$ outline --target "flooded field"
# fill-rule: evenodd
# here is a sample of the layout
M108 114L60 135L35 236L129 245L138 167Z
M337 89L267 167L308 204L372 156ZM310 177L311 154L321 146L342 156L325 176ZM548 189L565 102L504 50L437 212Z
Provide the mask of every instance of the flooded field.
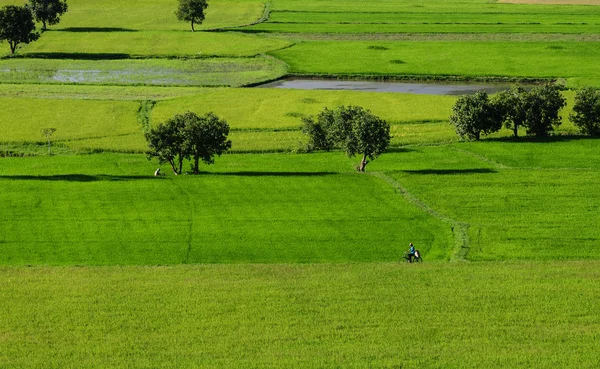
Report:
M331 80L320 79L284 79L258 86L262 88L278 88L312 90L352 90L374 92L397 92L417 94L440 95L462 95L475 93L476 91L483 90L489 93L493 93L511 88L509 84L473 83L437 83L389 82L367 81Z

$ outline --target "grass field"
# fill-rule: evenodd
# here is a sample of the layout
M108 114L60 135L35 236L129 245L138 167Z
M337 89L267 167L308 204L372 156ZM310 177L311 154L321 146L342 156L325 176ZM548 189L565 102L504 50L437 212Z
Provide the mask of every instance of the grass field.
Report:
M275 262L390 261L398 258L400 244L408 244L408 238L420 243L430 259L449 259L451 251L451 228L399 197L391 186L377 178L355 174L351 162L342 155L258 155L244 156L228 155L218 160L216 172L198 177L154 178L152 174L157 164L148 162L142 155L103 155L40 157L3 159L3 172L0 182L3 203L0 230L3 249L2 264L23 265L29 264L104 265L252 262Z
M167 267L0 268L0 297L3 302L0 312L0 362L5 369L85 367L90 368L264 368L287 367L318 368L405 368L474 367L497 368L515 367L544 368L566 367L593 368L598 366L600 323L597 312L600 275L598 261L589 262L428 264L413 266L391 263L364 263L329 265L210 265Z
M164 264L218 262L267 262L390 261L396 258L406 240L416 240L429 260L445 260L456 257L456 232L452 236L450 229L462 224L468 236L462 245L467 258L473 260L501 260L524 259L542 260L598 258L600 235L597 230L600 193L595 185L598 177L597 143L593 140L568 140L542 143L492 141L438 146L408 147L384 155L367 167L373 176L358 175L352 171L358 159L348 159L341 153L297 155L292 154L226 155L213 167L203 167L208 173L199 177L155 178L150 176L157 163L147 162L142 155L107 154L3 159L2 202L6 204L1 241L5 249L3 263L12 265L35 264Z
M371 1L339 0L210 0L205 22L193 34L188 23L175 20L175 0L68 0L69 11L34 43L22 46L12 58L4 42L0 63L0 349L0 369L95 368L597 368L600 330L598 311L600 243L600 155L598 140L582 138L568 120L575 92L564 92L569 104L562 114L564 123L550 139L512 138L505 129L481 142L460 142L447 120L456 97L360 92L239 88L291 74L334 77L447 80L498 80L555 79L571 88L599 85L600 8L594 0L515 0L516 4L484 0ZM185 110L216 113L231 124L232 153L217 158L214 166L201 165L202 174L174 176L167 165L160 165L165 176L152 176L159 164L146 158L143 130ZM359 158L347 158L343 152L302 154L301 117L349 103L364 106L391 123L391 149L368 165L366 174L355 173ZM422 265L397 262L412 241L425 257ZM41 129L56 128L50 157ZM23 4L23 0L0 0L0 5Z
M107 60L37 59L10 59L0 60L0 82L12 84L17 83L38 83L120 85L198 86L240 86L278 78L286 73L286 66L280 61L267 57L258 57L254 58L240 58L196 59L189 60L181 59L145 59L129 60L125 59Z
M570 82L570 78L585 76L588 84L600 80L600 76L594 62L600 55L592 43L562 42L423 42L331 41L313 41L299 44L292 48L272 53L290 65L290 72L306 74L314 73L333 74L444 76L469 76L473 78L480 76L511 77L555 78L564 77Z

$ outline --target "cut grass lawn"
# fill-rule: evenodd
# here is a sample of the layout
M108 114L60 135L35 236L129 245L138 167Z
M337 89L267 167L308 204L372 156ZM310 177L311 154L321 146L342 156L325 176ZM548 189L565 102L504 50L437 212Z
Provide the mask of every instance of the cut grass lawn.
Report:
M213 265L166 267L68 267L0 268L0 328L0 362L5 369L85 367L90 368L272 368L291 367L314 368L437 368L441 367L516 368L597 367L600 329L599 309L600 263L596 261L541 263L427 263L420 265L388 263L367 263L308 265Z

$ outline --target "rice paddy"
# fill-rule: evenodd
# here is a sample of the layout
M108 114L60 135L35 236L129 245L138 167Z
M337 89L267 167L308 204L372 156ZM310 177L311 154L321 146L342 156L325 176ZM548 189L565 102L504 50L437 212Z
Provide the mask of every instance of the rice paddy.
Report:
M447 120L456 97L373 92L290 90L248 87L289 75L316 77L391 80L539 82L552 80L571 89L600 85L597 63L600 38L600 8L595 0L522 1L452 0L358 2L347 0L210 1L205 22L192 33L188 23L177 21L173 1L68 0L70 10L37 41L20 47L13 58L4 42L0 67L0 282L0 368L309 368L598 367L600 223L600 160L597 140L581 137L568 119L575 91L563 91L569 105L561 114L564 123L548 139L512 138L506 129L479 142L460 142ZM173 175L167 166L146 158L144 130L186 110L216 113L231 125L232 152L216 158L215 165L201 165L201 175ZM391 123L391 148L367 166L367 174L355 173L359 158L349 158L341 151L305 153L301 118L343 105L361 105ZM421 265L398 262L412 241L426 260ZM49 155L44 128L55 128ZM0 0L0 5L24 3L16 0ZM159 166L164 176L153 176Z

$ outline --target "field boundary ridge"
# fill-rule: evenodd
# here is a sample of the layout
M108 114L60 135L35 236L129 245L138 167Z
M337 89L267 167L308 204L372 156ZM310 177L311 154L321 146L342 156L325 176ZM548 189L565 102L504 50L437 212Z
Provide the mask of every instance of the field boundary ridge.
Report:
M370 172L369 174L383 180L389 184L405 198L409 202L428 214L436 218L449 225L450 225L454 238L454 243L451 256L450 261L466 261L470 246L468 235L469 224L457 221L436 211L410 192L395 179L382 172Z

